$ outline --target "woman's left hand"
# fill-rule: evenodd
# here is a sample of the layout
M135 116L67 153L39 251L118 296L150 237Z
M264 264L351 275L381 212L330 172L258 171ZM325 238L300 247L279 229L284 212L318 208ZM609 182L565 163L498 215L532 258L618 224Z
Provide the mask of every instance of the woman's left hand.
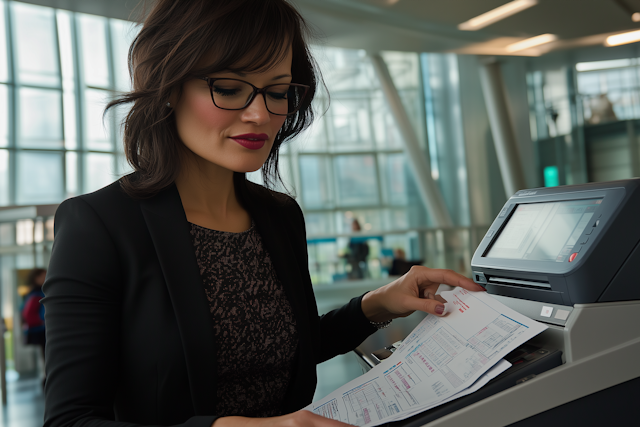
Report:
M408 273L394 281L365 295L362 300L362 311L371 322L383 322L395 318L408 316L417 310L440 316L444 315L445 306L441 299L437 299L435 294L440 284L444 284L461 287L471 291L484 291L483 287L475 283L470 279L451 270L433 269L421 266L414 266Z

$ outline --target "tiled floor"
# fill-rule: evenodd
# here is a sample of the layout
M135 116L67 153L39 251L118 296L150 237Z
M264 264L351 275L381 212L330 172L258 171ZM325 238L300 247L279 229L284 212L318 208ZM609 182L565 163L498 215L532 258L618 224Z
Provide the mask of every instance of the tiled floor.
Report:
M36 378L26 378L7 382L7 406L0 406L0 422L3 427L41 427L43 423L44 409L44 395L42 389L41 379Z

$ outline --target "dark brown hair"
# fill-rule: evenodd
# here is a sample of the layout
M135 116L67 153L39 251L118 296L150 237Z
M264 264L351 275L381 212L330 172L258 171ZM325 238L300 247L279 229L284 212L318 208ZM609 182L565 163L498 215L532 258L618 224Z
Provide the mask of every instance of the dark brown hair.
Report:
M262 169L263 179L267 187L279 181L278 166L278 155L281 145L308 127L314 118L311 103L315 93L318 80L315 63L304 40L310 29L298 12L285 0L157 0L129 49L128 63L134 89L110 102L105 111L123 104L134 103L124 120L124 149L126 157L136 173L123 177L120 183L129 196L140 198L152 196L173 182L178 175L182 157L187 149L179 138L172 110L166 106L172 94L180 94L183 83L190 79L221 71L252 72L268 70L283 59L290 44L292 51L292 82L311 86L299 111L294 115L288 116L276 137L271 151ZM205 55L212 56L212 63L197 67Z

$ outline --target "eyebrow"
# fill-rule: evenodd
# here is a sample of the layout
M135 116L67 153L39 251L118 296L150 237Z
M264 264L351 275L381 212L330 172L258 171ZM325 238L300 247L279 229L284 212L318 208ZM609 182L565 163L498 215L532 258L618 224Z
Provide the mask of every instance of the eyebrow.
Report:
M292 76L291 74L283 74L273 78L272 80L276 80L289 77L293 77ZM247 74L239 71L234 71L233 74L235 74L239 76L240 77L246 78L247 76Z

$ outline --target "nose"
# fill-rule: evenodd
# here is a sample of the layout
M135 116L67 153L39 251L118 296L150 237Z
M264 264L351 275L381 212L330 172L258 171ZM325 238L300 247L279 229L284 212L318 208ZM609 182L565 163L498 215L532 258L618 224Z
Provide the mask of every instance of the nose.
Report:
M260 125L270 122L271 116L269 112L266 107L264 96L263 94L256 94L256 95L249 105L242 111L242 121L247 122L254 123Z

